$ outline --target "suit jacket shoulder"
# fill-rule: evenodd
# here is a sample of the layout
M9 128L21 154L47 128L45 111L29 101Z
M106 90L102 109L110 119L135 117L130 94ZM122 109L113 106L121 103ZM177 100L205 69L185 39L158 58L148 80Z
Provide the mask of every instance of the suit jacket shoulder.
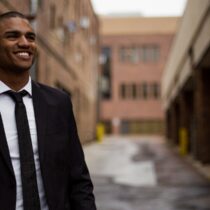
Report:
M50 98L54 99L56 97L60 97L58 98L57 99L57 100L64 97L66 98L67 96L68 98L71 96L62 90L48 86L37 82L34 82L33 80L32 84L32 88L35 92L37 90L41 91L42 94L48 98Z

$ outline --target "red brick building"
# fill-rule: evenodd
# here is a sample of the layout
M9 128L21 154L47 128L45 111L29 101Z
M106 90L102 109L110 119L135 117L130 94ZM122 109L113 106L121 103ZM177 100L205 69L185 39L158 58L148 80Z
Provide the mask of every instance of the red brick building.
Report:
M31 21L37 34L38 54L38 58L36 63L31 70L31 75L33 79L45 84L62 89L68 93L72 99L72 100L80 137L83 142L91 140L95 138L96 117L97 103L97 79L99 64L98 65L99 43L99 24L98 19L93 10L92 5L90 0L58 0L60 1L52 0L5 0L0 2L0 13L10 10L17 10L27 15Z
M179 18L175 17L160 18L126 17L101 17L101 64L102 62L101 83L100 120L105 124L107 133L123 134L148 133L162 133L164 128L164 114L161 107L160 88L160 83L161 77L170 48L174 36L176 31Z

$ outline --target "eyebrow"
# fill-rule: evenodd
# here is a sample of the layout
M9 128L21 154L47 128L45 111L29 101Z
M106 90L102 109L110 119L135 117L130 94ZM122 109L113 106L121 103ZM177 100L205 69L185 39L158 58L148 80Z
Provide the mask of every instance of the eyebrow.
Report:
M7 31L3 34L5 35L12 34L22 34L20 31L16 30L9 30L11 31ZM36 34L33 32L27 32L24 34L29 35L35 37L36 37Z

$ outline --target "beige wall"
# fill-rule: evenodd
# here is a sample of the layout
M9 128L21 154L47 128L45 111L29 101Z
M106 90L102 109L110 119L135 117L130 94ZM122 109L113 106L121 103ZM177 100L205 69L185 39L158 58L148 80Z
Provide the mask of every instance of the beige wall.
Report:
M80 137L81 137L82 141L87 141L92 139L95 137L96 115L97 88L98 60L98 39L99 41L98 32L98 20L94 12L90 1L73 0L66 4L64 3L68 1L52 1L47 1L39 11L39 15L37 19L37 24L40 25L37 29L41 39L40 46L41 62L39 62L39 80L52 86L58 85L62 88L71 93L72 100ZM49 7L54 7L56 8L55 27L51 28L49 27L50 17L50 12ZM76 27L74 31L68 31L67 26L68 22L74 23ZM45 44L55 53L56 53L52 59L52 55L48 56ZM81 20L85 17L88 21L88 27L82 27ZM63 22L60 24L60 19Z
M165 109L170 105L171 101L175 98L179 91L187 80L192 74L192 58L190 55L190 51L193 50L193 65L197 65L208 47L210 42L210 11L209 13L210 1L208 0L204 0L200 1L196 0L189 0L187 4L185 12L183 17L180 23L178 32L176 35L168 61L165 68L162 80L162 96Z

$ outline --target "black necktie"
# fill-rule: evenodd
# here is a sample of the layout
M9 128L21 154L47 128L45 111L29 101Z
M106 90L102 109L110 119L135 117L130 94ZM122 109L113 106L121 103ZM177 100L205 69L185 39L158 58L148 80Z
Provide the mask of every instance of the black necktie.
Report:
M8 94L15 102L15 114L17 130L18 135L19 151L20 156L21 172L22 187L23 195L23 200L24 210L40 210L40 203L37 184L36 173L35 165L31 139L29 127L26 110L22 97L26 95L27 95L27 91L24 90L20 92L7 91L6 94Z

